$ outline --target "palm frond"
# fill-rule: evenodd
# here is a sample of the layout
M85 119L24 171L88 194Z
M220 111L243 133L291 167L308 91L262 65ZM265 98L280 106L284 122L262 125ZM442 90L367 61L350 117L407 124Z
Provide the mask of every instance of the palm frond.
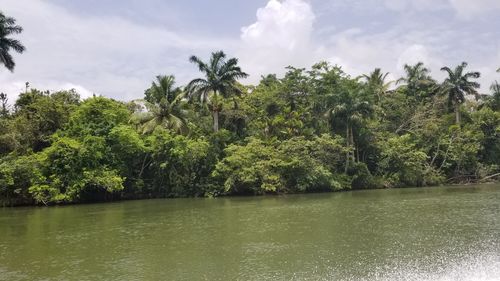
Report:
M198 57L193 55L193 56L190 57L189 61L196 64L198 67L200 72L207 73L209 72L208 66L199 58Z
M11 49L18 53L22 53L25 51L25 47L21 43L21 42L15 39L6 37L13 34L20 34L23 30L21 26L15 25L16 20L11 17L7 17L2 13L0 11L0 63L4 65L8 70L13 71L15 67L15 63L12 56L9 52Z
M470 78L471 78L475 79L480 78L481 75L480 72L469 72L464 75L463 76L464 79L467 80Z
M448 67L443 67L442 66L441 71L446 71L448 73L449 77L450 78L446 78L449 79L455 76L455 73Z

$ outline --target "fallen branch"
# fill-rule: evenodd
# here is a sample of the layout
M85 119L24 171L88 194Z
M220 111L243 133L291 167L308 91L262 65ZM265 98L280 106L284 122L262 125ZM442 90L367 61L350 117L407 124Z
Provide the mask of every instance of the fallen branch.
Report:
M494 177L500 176L500 173L496 173L498 174L495 174L485 177L482 179L480 180L486 180L492 178L496 178Z

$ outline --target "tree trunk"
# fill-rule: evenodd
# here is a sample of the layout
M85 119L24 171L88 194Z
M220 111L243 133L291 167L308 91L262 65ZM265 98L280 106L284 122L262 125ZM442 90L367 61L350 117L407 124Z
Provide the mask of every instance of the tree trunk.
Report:
M356 146L356 162L359 163L360 161L359 148L357 144Z
M219 130L219 101L217 91L214 91L214 94L212 104L213 125L213 128L214 132L218 132Z
M350 130L350 143L353 149L351 158L352 162L355 162L355 158L356 146L354 140L353 132L352 127L351 125Z
M346 129L346 137L347 149L348 149L346 153L346 157L345 172L347 175L348 170L350 154L349 147L350 149L350 130L349 125L347 122Z
M216 111L213 111L213 128L214 132L218 132L219 130L219 114L218 110L214 110Z
M460 125L461 120L460 119L460 104L457 102L455 102L455 112L456 124L459 125Z

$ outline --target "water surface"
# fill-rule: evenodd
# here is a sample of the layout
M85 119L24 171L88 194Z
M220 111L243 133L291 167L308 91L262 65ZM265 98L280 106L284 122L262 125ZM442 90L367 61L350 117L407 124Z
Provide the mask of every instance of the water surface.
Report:
M500 185L481 186L380 190L324 194L212 199L176 199L133 201L116 203L42 208L0 208L0 280L500 280Z

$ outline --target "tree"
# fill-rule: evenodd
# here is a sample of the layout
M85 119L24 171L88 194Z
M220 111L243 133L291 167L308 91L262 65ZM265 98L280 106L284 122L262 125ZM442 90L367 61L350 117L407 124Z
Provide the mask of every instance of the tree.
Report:
M348 170L350 159L354 160L354 150L355 144L353 132L353 126L358 125L366 118L372 114L373 108L364 95L362 88L354 81L351 82L355 85L349 85L347 89L343 90L337 100L332 107L328 109L326 115L333 122L338 118L344 123L346 131L346 141L348 148L351 148L347 153L345 170Z
M495 81L491 86L490 88L493 93L493 95L500 95L500 83L499 85L498 81ZM496 70L496 71L500 73L500 68Z
M182 135L176 135L160 127L147 137L146 142L151 152L151 161L145 176L145 180L151 184L148 187L154 196L167 197L194 196L203 196L207 187L207 181L211 172L215 166L216 158L212 153L213 149L205 138L192 138Z
M148 90L145 91L145 106L148 110L145 112L136 112L133 118L141 124L143 133L148 133L153 131L156 127L161 125L168 129L183 133L187 131L186 111L185 106L184 95L181 89L175 86L175 78L171 75L165 76L159 75Z
M453 105L454 107L456 122L457 125L460 124L460 106L465 100L466 95L477 95L476 89L480 89L480 84L474 81L470 81L470 79L476 79L480 77L480 72L470 72L464 73L464 69L469 65L465 62L461 63L463 64L457 66L453 71L448 67L441 68L442 71L446 71L448 73L448 77L445 80L442 85L442 92L448 95L448 99L449 105Z
M376 68L373 72L368 75L363 75L362 77L366 79L367 85L372 92L377 96L377 100L380 101L382 95L386 94L388 92L389 88L393 82L392 81L386 82L387 77L390 73L382 73L381 69L380 68Z
M8 116L9 112L8 107L8 99L6 94L2 92L1 94L0 92L0 117L4 117Z
M217 164L213 173L213 177L221 180L220 186L225 188L217 192L228 194L260 194L271 193L302 192L329 191L338 190L349 187L338 181L343 178L336 176L336 169L340 163L344 149L339 138L333 138L327 134L308 140L303 137L295 137L281 142L275 140L268 142L254 138L249 138L247 144L243 145L231 144L225 151L226 157Z
M45 176L32 183L29 191L35 200L39 203L47 204L51 203L97 201L106 200L116 192L123 190L123 183L125 179L120 175L118 170L112 169L105 164L112 158L105 141L103 137L91 136L89 135L84 137L81 141L67 137L55 138L53 145L43 151L37 155L40 167L40 173Z
M64 131L64 135L75 137L83 138L88 135L93 136L108 136L110 131L115 127L119 125L125 125L130 118L130 113L126 106L122 103L114 100L98 96L87 99L83 102L72 112L67 125Z
M440 182L440 176L438 172L427 163L428 157L426 153L418 147L413 137L409 134L399 136L391 136L379 140L378 143L381 149L381 153L379 163L379 172L383 175L386 180L386 185L391 186L397 185L408 186L424 186L430 184L435 184Z
M238 65L238 60L235 58L226 59L226 55L222 50L212 53L210 61L206 63L196 56L191 56L190 61L198 66L200 72L204 73L205 78L198 78L193 80L188 84L187 89L188 92L191 97L197 97L204 103L209 103L213 118L213 129L215 133L219 130L219 112L223 109L218 99L218 95L222 95L223 98L239 93L239 90L236 84L237 79L249 77L248 76Z
M429 94L428 87L435 85L435 81L430 75L430 70L423 65L425 64L419 61L416 65L411 65L405 64L404 68L406 76L399 79L396 83L398 84L402 83L406 84L407 95L412 97L419 98L424 91L423 95L424 94Z
M9 147L8 151L15 151L18 153L24 153L30 151L39 151L50 145L51 136L57 131L65 126L68 122L70 113L79 103L79 95L74 91L63 91L52 93L42 92L32 88L29 92L20 94L15 104L16 111L9 115L9 121L5 133L0 139L0 144L6 148Z
M287 72L282 80L282 84L281 95L286 102L291 112L297 111L298 108L306 103L307 99L310 95L309 82L309 77L307 76L304 68L297 68L289 66L287 68Z
M14 18L5 16L1 11L0 13L0 63L4 65L6 68L12 72L14 70L15 64L14 60L10 52L11 49L18 53L22 53L25 51L25 47L18 40L10 38L9 36L15 34L20 34L23 30L22 26L16 25L16 21Z
M492 95L485 95L483 96L484 100L484 104L492 109L497 111L500 110L500 83L497 82L499 81L495 81L490 87L491 92L492 90ZM496 71L500 73L500 68Z

